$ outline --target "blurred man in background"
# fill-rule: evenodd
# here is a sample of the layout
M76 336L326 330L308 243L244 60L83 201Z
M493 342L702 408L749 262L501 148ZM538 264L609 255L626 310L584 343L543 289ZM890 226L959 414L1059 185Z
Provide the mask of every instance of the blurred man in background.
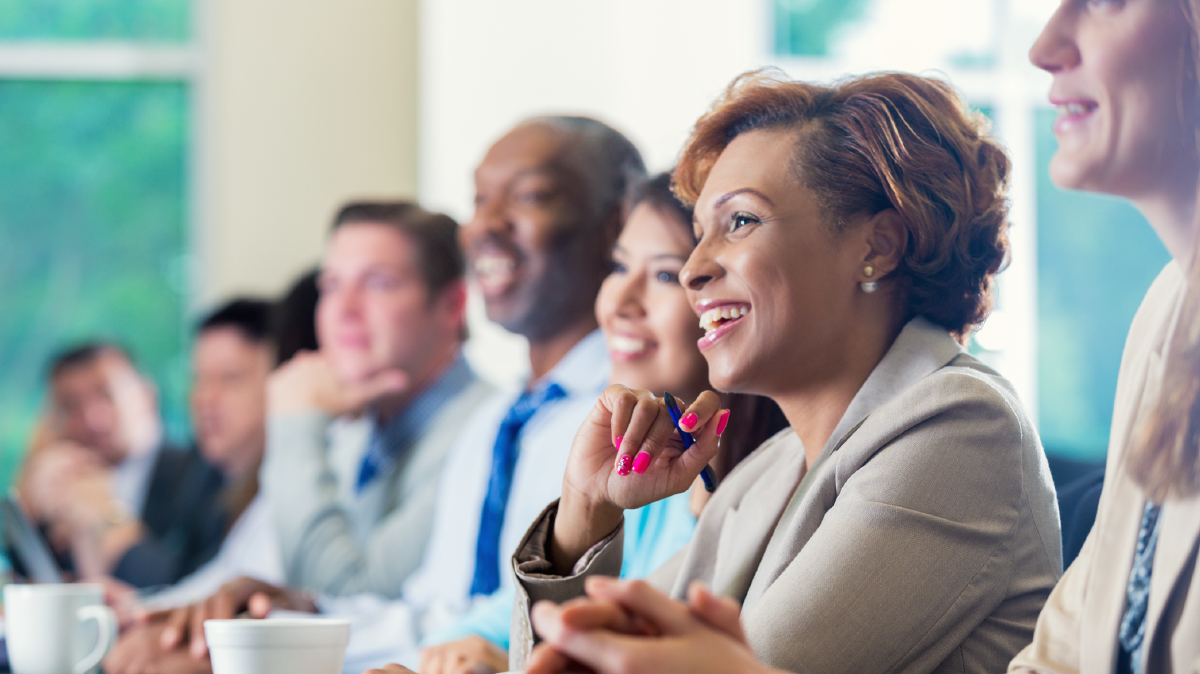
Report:
M266 382L273 367L275 354L270 332L271 303L263 300L240 298L224 304L211 313L199 324L192 355L194 381L191 393L192 422L197 445L202 455L231 482L257 483L257 466L261 463L266 439Z
M156 389L135 367L126 352L113 344L93 342L69 350L56 357L51 363L49 409L19 479L19 492L31 515L46 528L65 566L80 578L114 578L137 588L173 584L215 555L226 526L217 503L222 476L196 452L167 446L158 414Z
M148 603L158 606L174 606L204 597L235 577L250 575L280 582L284 579L278 540L267 504L258 494L258 472L264 453L266 437L266 384L274 364L276 350L271 327L272 304L262 300L241 297L216 308L198 324L192 356L194 382L191 393L191 411L196 444L202 456L221 473L224 483L217 505L228 528L216 555L200 568L169 589L154 596Z
M336 216L319 273L316 323L319 351L299 353L270 378L267 452L261 475L280 538L287 580L291 586L333 595L368 592L395 597L418 562L429 538L438 475L461 422L493 390L473 373L460 352L466 335L464 264L455 221L406 202L363 202L346 205Z

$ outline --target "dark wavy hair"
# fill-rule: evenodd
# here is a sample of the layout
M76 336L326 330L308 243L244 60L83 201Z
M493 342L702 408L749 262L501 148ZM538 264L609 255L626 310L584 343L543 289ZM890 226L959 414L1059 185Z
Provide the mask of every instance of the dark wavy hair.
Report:
M993 277L1007 262L1009 160L999 143L989 135L987 117L970 110L951 86L939 80L902 73L883 73L845 79L828 86L788 80L775 71L761 70L738 76L708 114L701 117L684 149L675 174L675 192L686 201L694 202L719 155L737 135L757 129L787 129L797 131L791 168L799 183L815 194L827 224L835 234L845 231L852 216L896 209L908 229L908 245L899 267L882 280L896 284L905 304L905 320L921 315L964 340L987 316L991 307Z

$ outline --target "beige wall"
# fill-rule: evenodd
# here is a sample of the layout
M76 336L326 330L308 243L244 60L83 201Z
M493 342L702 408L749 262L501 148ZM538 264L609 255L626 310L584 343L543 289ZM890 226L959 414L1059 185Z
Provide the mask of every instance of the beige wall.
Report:
M205 69L199 89L197 212L196 245L201 263L199 300L203 305L240 292L277 293L318 258L330 218L340 203L351 197L413 197L417 194L416 105L417 73L417 0L207 0L201 22Z

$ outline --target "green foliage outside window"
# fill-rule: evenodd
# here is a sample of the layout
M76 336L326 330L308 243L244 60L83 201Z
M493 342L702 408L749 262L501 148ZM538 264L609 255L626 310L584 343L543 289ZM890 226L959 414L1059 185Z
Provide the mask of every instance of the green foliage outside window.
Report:
M188 88L182 83L142 82L54 82L7 80L0 82L0 229L0 425L0 486L8 483L22 455L43 400L45 363L53 351L81 340L100 337L117 340L132 351L142 370L156 380L168 424L177 430L185 425L186 350L185 293L187 134Z
M1037 112L1038 292L1038 367L1039 427L1047 452L1077 460L1102 460L1106 454L1119 364L1130 323L1147 289L1170 257L1141 215L1130 204L1108 197L1060 190L1051 183L1047 167L1058 145L1051 128L1056 112L1045 110Z
M190 0L3 0L0 4L0 39L13 40L133 40L167 42L185 41L190 36Z

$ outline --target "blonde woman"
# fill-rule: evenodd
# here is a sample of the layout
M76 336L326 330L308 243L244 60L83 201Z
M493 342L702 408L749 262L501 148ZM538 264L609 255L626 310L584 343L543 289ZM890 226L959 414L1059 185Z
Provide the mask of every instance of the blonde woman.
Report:
M1012 662L1010 672L1195 672L1200 670L1200 575L1195 572L1200 538L1200 410L1197 398L1200 375L1200 269L1197 265L1196 202L1200 163L1198 149L1197 6L1187 0L1128 0L1117 2L1063 2L1030 52L1033 63L1054 75L1051 100L1061 110L1054 129L1061 145L1051 164L1051 176L1059 186L1112 194L1129 199L1143 213L1173 258L1151 287L1136 316L1127 339L1118 382L1104 488L1095 525L1080 554L1047 602L1031 645Z

